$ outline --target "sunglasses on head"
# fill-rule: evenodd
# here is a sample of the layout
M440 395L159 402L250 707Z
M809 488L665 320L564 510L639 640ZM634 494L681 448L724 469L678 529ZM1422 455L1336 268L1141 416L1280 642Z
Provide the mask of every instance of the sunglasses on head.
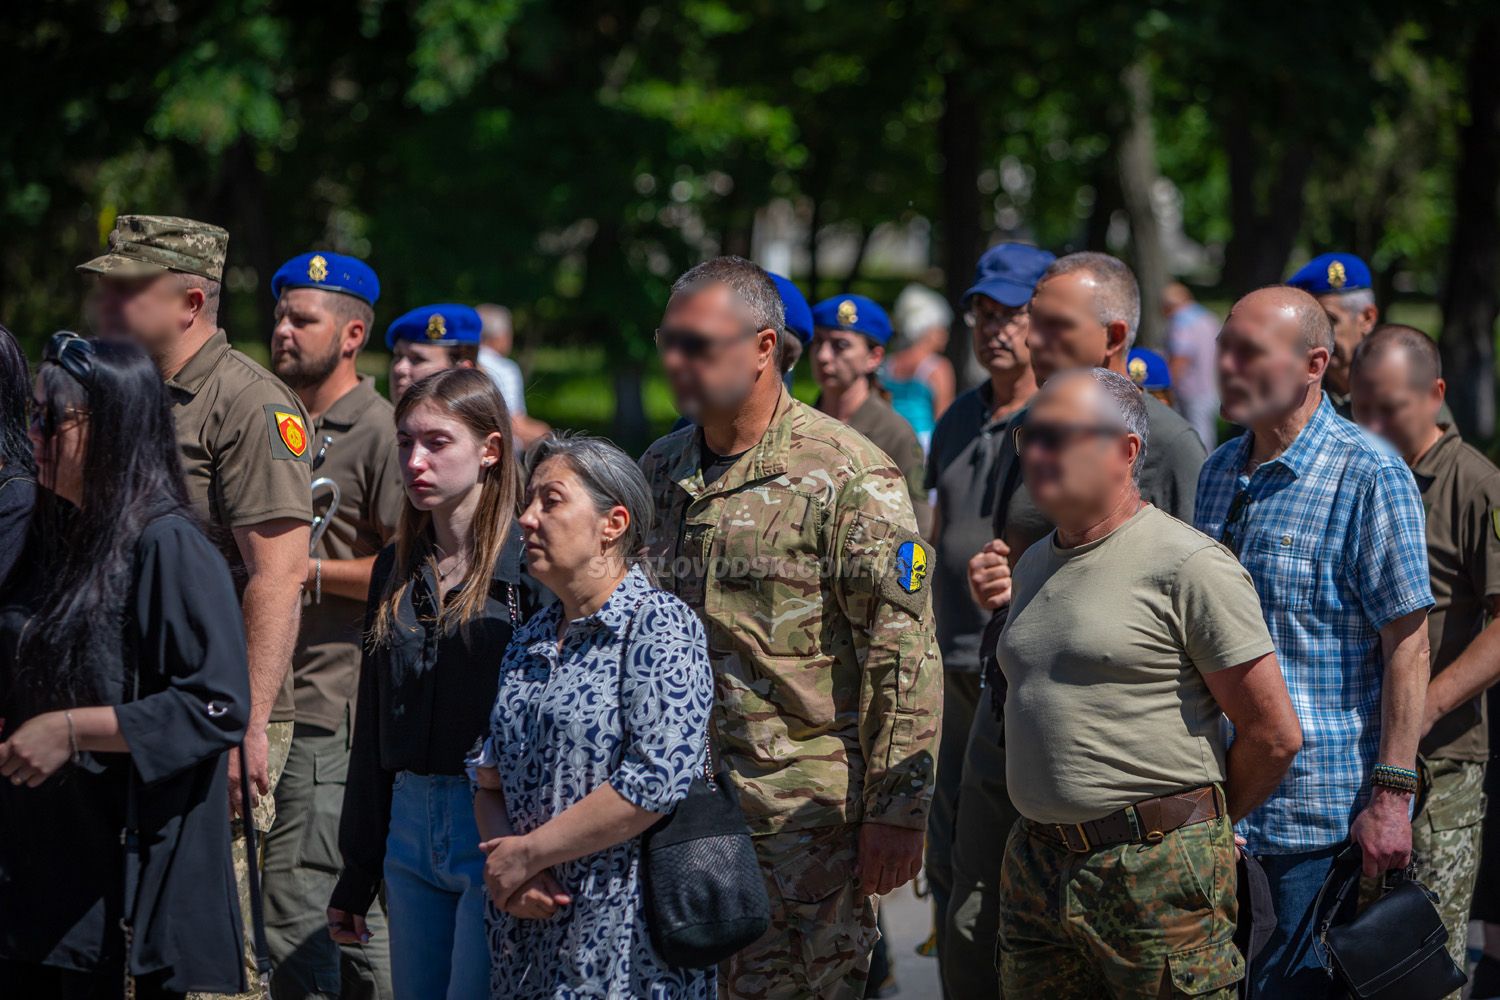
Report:
M94 364L95 348L91 342L71 331L59 331L50 338L44 350L43 361L56 364L87 388L92 388L94 380Z
M1102 424L1067 424L1061 423L1027 422L1017 427L1013 432L1015 448L1018 454L1032 448L1053 453L1064 450L1080 439L1088 437L1112 437L1124 435L1129 432L1117 426Z
M655 340L659 353L677 352L689 360L699 360L715 354L730 344L753 336L760 331L753 329L747 329L738 335L729 337L717 337L693 330L680 328L660 328L655 331Z

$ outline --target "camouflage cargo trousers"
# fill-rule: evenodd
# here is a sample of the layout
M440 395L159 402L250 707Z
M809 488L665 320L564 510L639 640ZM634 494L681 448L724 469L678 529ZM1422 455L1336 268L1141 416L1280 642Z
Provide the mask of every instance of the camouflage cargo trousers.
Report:
M1486 806L1484 791L1485 765L1479 761L1435 760L1427 762L1432 784L1422 814L1413 822L1413 845L1420 880L1438 896L1439 909L1449 934L1449 951L1460 968L1465 968L1470 907L1480 859L1481 835ZM1455 992L1449 1000L1458 1000Z
M238 820L233 823L231 846L244 930L244 957L246 980L251 989L245 994L222 996L222 1000L258 1000L264 995L259 986L252 930L246 846L242 823ZM254 810L254 822L259 838L258 844L262 844L275 819L275 804L274 793L289 755L294 726L293 722L271 722L267 727L270 792L259 799ZM213 1000L221 995L189 993L186 1000Z
M878 937L875 899L860 892L856 876L858 825L841 826L777 833L754 838L771 903L771 925L766 935L719 967L719 995L722 1000L863 1000L872 949Z
M1225 817L1168 832L1160 843L1117 845L1077 854L1027 832L1024 820L1013 827L1007 841L1000 885L999 967L1005 1000L1095 1000L1104 996L1124 1000L1187 997L1232 1000L1246 967L1233 941L1236 922L1236 862L1231 824Z

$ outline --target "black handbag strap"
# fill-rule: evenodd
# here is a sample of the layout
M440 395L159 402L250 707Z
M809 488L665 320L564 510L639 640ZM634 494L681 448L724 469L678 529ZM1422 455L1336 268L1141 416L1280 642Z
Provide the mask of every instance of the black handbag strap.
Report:
M1337 914L1341 911L1350 893L1358 886L1362 872L1358 860L1361 852L1356 844L1350 842L1335 857L1327 875L1315 898L1311 912L1313 917L1313 952L1322 967L1332 976L1334 971L1326 946L1326 938ZM1333 903L1325 911L1324 904L1329 891L1333 891Z

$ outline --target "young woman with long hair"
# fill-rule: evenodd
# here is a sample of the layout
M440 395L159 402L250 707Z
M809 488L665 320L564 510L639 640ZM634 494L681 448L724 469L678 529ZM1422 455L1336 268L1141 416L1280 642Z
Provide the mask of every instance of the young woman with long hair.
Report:
M515 627L539 602L539 593L523 572L523 545L515 520L520 476L511 441L511 420L489 376L473 368L436 372L413 384L401 398L395 416L406 502L394 540L379 556L373 574L351 756L340 829L344 868L328 909L330 932L343 944L369 940L364 917L384 880L394 989L398 1000L471 1000L487 990L489 961L484 932L483 863L464 758L484 731L496 690L500 660Z
M31 391L31 377L25 357L11 332L0 324L0 584L6 579L22 551L37 493L34 475L34 461L27 431L27 404Z
M531 571L559 600L520 627L506 652L488 738L472 760L477 788L474 805L487 854L485 877L490 894L491 1000L580 1000L585 997L649 997L655 1000L711 1000L716 989L713 970L672 968L655 952L647 926L641 877L641 834L685 798L694 776L702 773L714 689L703 629L696 615L678 598L655 587L637 557L654 510L649 487L636 463L610 443L592 437L546 439L532 447L522 524Z
M225 752L241 740L249 713L248 667L241 621L227 564L189 516L166 389L150 359L138 347L57 334L36 376L31 435L42 487L29 541L0 612L0 980L8 996L119 997L132 976L135 997L176 997L190 991L243 992L238 900L231 861Z

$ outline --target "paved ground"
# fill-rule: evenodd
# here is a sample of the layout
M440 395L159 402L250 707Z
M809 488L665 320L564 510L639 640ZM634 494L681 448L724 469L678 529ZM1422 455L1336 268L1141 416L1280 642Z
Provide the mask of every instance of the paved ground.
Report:
M882 912L899 990L895 995L902 1000L941 1000L936 959L917 955L914 949L929 936L932 925L930 900L917 898L909 884L886 897L882 903Z

